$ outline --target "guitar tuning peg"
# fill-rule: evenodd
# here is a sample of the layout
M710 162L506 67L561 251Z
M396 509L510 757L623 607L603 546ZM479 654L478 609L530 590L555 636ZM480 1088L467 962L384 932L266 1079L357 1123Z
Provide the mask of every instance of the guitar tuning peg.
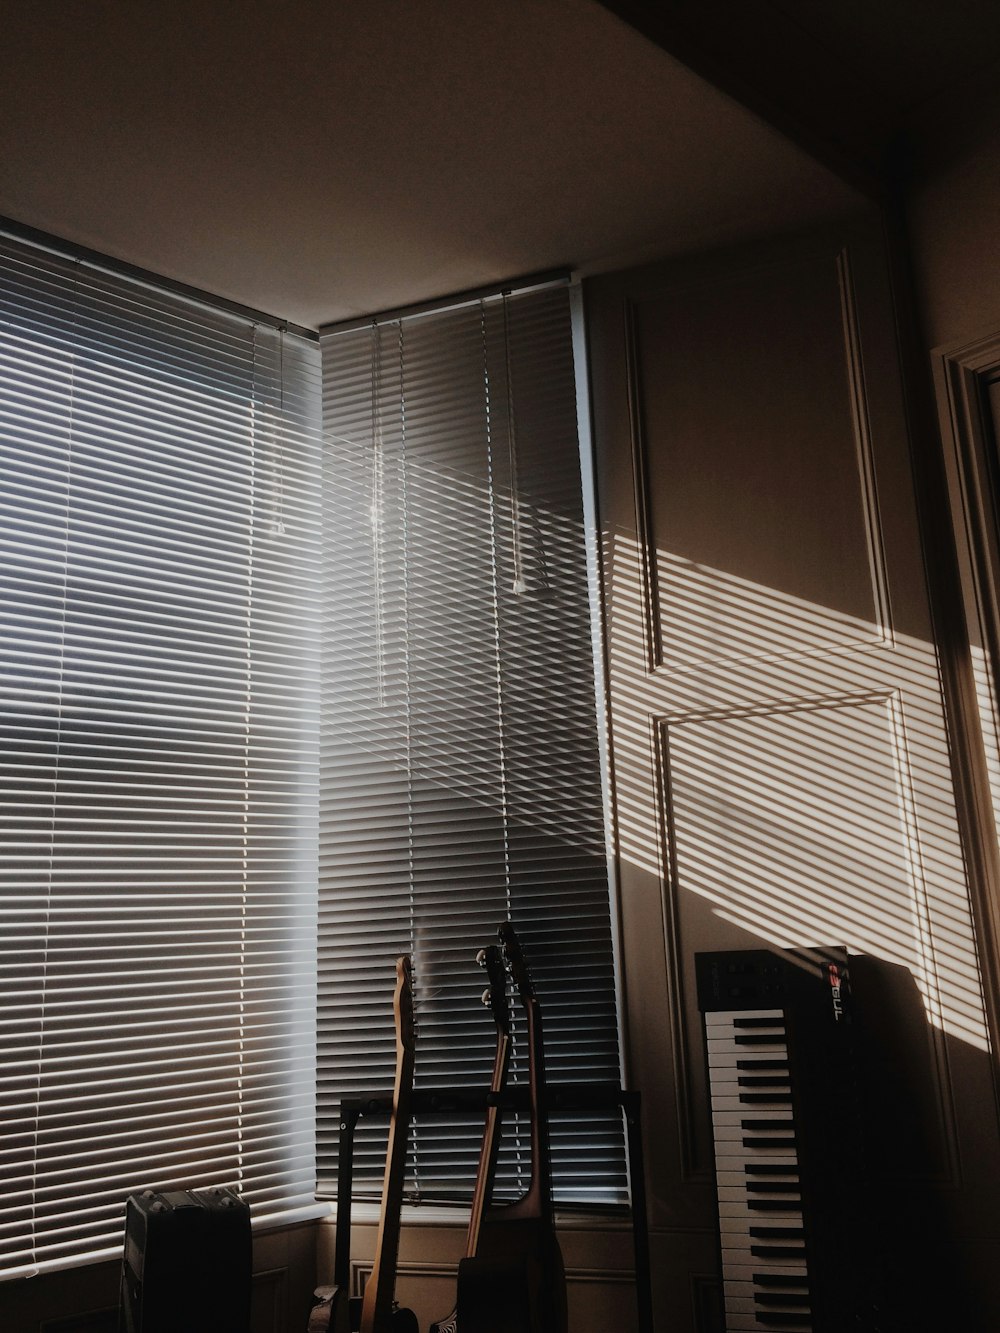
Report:
M487 987L483 992L481 999L482 1005L489 1007L492 1002L492 995L491 988Z
M486 949L481 947L476 956L476 963L481 967L485 967L486 963Z

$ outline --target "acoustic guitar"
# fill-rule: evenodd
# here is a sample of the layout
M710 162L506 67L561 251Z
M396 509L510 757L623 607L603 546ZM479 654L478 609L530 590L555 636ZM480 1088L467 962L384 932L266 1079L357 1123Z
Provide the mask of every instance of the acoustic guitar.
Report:
M482 995L483 1003L490 1007L496 1028L496 1049L490 1086L491 1100L487 1109L476 1175L465 1253L468 1258L477 1254L481 1224L484 1211L491 1197L500 1140L500 1109L497 1103L505 1088L511 1053L511 1032L505 968L499 947L492 945L477 954L477 962L487 970L489 985ZM430 1333L458 1333L457 1307L446 1318L431 1325Z
M541 1011L514 927L507 921L498 930L502 951L525 1013L528 1042L531 1172L529 1187L522 1197L509 1205L486 1205L481 1219L476 1254L460 1261L458 1275L457 1325L460 1333L567 1333L565 1273L554 1226Z
M396 1070L376 1252L373 1268L365 1287L360 1322L360 1333L419 1333L417 1318L410 1309L396 1307L394 1293L400 1234L400 1221L411 1108L415 1050L415 1030L410 956L403 956L396 961L397 979L393 1003L397 1046Z

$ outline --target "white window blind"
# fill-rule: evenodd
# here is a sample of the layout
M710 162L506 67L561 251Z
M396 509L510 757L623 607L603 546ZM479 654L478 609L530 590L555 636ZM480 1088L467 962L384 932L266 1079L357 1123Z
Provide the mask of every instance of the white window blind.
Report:
M320 833L319 1168L322 1188L330 1191L336 1168L339 1098L347 1093L392 1087L394 1048L390 1001L397 953L414 954L417 1013L417 1085L488 1085L495 1037L473 956L508 916L519 930L543 1009L550 1081L618 1081L620 1070L576 398L568 293L562 286L324 335L324 623ZM609 1116L553 1119L555 1197L561 1202L618 1202L625 1188L620 1122ZM409 1176L410 1200L469 1197L482 1121L422 1118L416 1122ZM383 1169L384 1132L362 1120L354 1159L358 1194L377 1193ZM501 1195L523 1190L530 1161L527 1139L516 1125L504 1138L498 1181ZM526 1078L524 1027L515 1021L514 1082Z
M0 1270L11 1277L119 1252L124 1198L133 1189L227 1184L242 1189L258 1221L313 1204L315 797L318 349L299 338L15 241L0 244L0 757L2 767L0 1003Z

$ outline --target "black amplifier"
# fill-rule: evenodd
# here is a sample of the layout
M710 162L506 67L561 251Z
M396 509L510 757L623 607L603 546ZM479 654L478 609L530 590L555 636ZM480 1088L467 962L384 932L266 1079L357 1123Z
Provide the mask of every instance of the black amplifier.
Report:
M234 1190L219 1187L187 1191L145 1191L128 1197L119 1311L119 1333L249 1333L252 1255L249 1207Z

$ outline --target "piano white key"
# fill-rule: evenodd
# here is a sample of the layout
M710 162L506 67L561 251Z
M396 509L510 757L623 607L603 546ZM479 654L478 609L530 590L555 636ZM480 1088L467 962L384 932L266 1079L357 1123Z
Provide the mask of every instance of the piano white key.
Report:
M766 1083L745 1082L740 1080L747 1078L754 1079L754 1075L748 1071L720 1069L715 1077L710 1080L713 1100L717 1097L742 1097L748 1094L767 1096L787 1096L791 1090L791 1084L787 1076L755 1076L768 1078Z
M741 1145L730 1145L726 1148L723 1144L716 1156L716 1172L736 1171L748 1179L754 1178L754 1163L748 1159ZM785 1153L771 1156L766 1164L769 1170L760 1177L764 1179L774 1179L777 1172L771 1168L797 1174L799 1167L797 1154L790 1150Z
M754 1333L760 1333L768 1328L768 1325L760 1322L755 1315L743 1314L735 1314L726 1318L726 1325L727 1333L745 1333L750 1330ZM793 1323L781 1325L782 1333L813 1333L813 1325L811 1319L804 1319L801 1323L797 1320Z
M762 1130L746 1129L738 1125L719 1125L715 1127L716 1142L732 1145L741 1145L745 1150L745 1155L751 1155L756 1151L764 1152L773 1150L787 1153L790 1148L789 1140L794 1137L792 1127L780 1133L776 1131L766 1132ZM750 1143L744 1143L744 1139L751 1139Z
M759 1109L740 1107L716 1110L713 1103L712 1119L714 1124L720 1125L735 1124L752 1128L757 1122L779 1122L790 1125L794 1124L794 1114L792 1108L782 1107L771 1109Z
M792 1202L784 1209L777 1211L768 1211L762 1214L752 1209L744 1202L727 1201L719 1204L720 1219L744 1220L748 1228L751 1223L756 1224L764 1218L787 1225L802 1225L803 1219L801 1207Z
M793 1279L803 1284L803 1290L808 1284L803 1266L800 1262L773 1264L763 1264L755 1259L750 1263L736 1262L726 1272L726 1282L732 1277L734 1281L748 1283L756 1289L764 1290L754 1280L754 1274ZM739 1253L735 1249L732 1253Z
M709 1036L707 1043L709 1056L732 1053L742 1058L767 1052L773 1054L776 1050L787 1054L787 1043L785 1031L777 1028L767 1030L758 1030L740 1034Z
M760 1185L773 1186L775 1193L799 1191L801 1182L797 1172L791 1168L773 1176L757 1177L749 1176L742 1167L739 1171L717 1170L716 1182L717 1190L730 1189L738 1190L744 1195L753 1193ZM770 1193L772 1189L764 1189L761 1193Z
M750 1072L753 1065L769 1061L780 1060L787 1064L788 1058L787 1045L777 1041L770 1047L740 1048L724 1043L718 1043L716 1049L708 1051L708 1062L711 1081L715 1070L728 1069L736 1070L738 1061L743 1072Z
M723 1251L724 1276L728 1278L729 1270L751 1271L763 1278L768 1272L779 1267L779 1260L771 1264L756 1255L750 1255L737 1248ZM807 1290L809 1283L809 1275L807 1266L804 1260L781 1258L780 1265L783 1269L790 1266L797 1267L796 1276Z
M742 1220L734 1215L723 1215L720 1219L720 1226L724 1241L728 1235L742 1231L749 1235L750 1226L760 1234L751 1238L755 1244L758 1239L763 1241L769 1238L767 1233L787 1230L790 1226L801 1228L801 1218L789 1223L783 1219L763 1217ZM775 1243L786 1244L785 1238L778 1235L774 1237ZM805 1244L801 1238L793 1238L797 1246Z
M771 1113L772 1109L777 1110L786 1108L790 1110L790 1097L786 1094L784 1098L777 1096L770 1097L765 1100L749 1102L737 1095L712 1097L712 1105L715 1110L737 1112L743 1116L750 1116L755 1114L765 1116Z
M793 1204L801 1202L801 1192L794 1186L781 1181L782 1188L757 1192L752 1186L729 1184L717 1186L717 1197L720 1203L741 1201L750 1204L758 1198L776 1202L788 1201Z
M808 1282L799 1274L789 1274L790 1284L771 1288L750 1278L745 1279L733 1279L727 1276L725 1280L725 1291L727 1296L731 1294L737 1298L765 1298L769 1295L786 1295L805 1306L810 1304ZM761 1274L760 1270L753 1270L756 1275L765 1277L770 1274Z
M751 1264L739 1251L731 1251L729 1255L729 1265L725 1271L725 1282L729 1281L728 1272L743 1272L755 1274L759 1278L766 1278L769 1273L779 1271L778 1265L766 1265L754 1256ZM808 1299L809 1285L809 1275L804 1265L799 1265L791 1274L787 1273L788 1263L782 1263L780 1269L789 1281L795 1281L797 1285L789 1288L781 1288L797 1295L804 1293ZM769 1291L766 1283L762 1284L752 1281L751 1285L755 1291Z
M711 1028L717 1026L726 1026L732 1028L737 1020L751 1020L770 1019L784 1023L784 1010L777 1008L770 1009L744 1010L715 1010L704 1013L704 1020L706 1028Z
M721 1215L719 1221L721 1243L727 1247L744 1247L754 1245L788 1246L792 1252L789 1257L796 1260L799 1253L805 1250L804 1238L801 1233L802 1217L789 1219L777 1218L742 1217L735 1215ZM769 1235L761 1230L762 1223L771 1221L774 1228L794 1229L798 1233L787 1236Z
M735 1020L729 1023L706 1025L706 1036L710 1039L731 1040L739 1037L765 1032L787 1032L787 1025L781 1014L769 1016L762 1016L751 1021Z
M727 1283L724 1301L726 1312L745 1314L755 1314L769 1310L782 1312L790 1315L797 1314L801 1318L808 1318L811 1314L811 1309L808 1301L804 1299L795 1301L792 1305L776 1304L770 1307L754 1293L747 1296L730 1296Z

